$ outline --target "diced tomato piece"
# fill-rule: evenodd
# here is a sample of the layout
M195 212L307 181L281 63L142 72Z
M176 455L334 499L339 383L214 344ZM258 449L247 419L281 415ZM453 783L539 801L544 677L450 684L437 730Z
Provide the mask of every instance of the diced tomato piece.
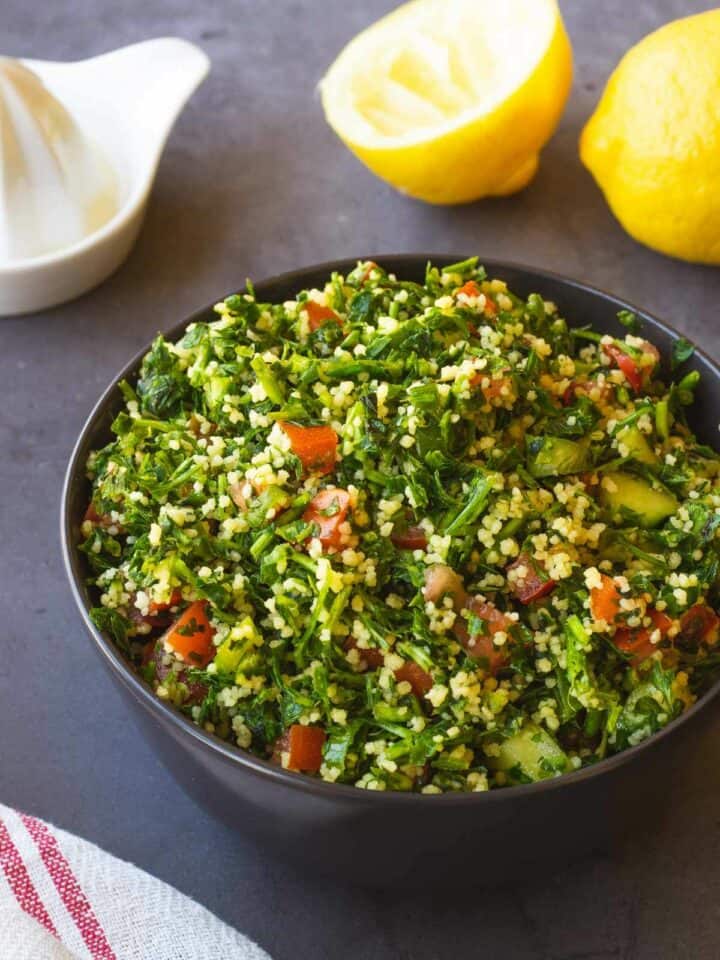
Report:
M398 549L407 550L425 550L427 546L427 539L423 528L416 526L409 526L405 530L399 531L393 531L391 535L391 541Z
M470 298L477 297L481 294L481 290L478 284L474 280L470 280L457 290L456 295L462 294Z
M433 680L431 675L421 667L412 661L407 661L401 667L394 671L395 679L399 682L406 681L410 684L415 695L420 698L430 690L433 685ZM379 648L360 648L354 637L349 637L345 643L345 650L356 649L367 665L368 669L376 669L384 665L385 659L384 653Z
M334 470L337 457L338 436L330 426L301 426L288 422L279 422L279 425L289 438L292 451L301 461L305 472L326 475Z
M488 401L502 396L507 395L512 386L512 382L507 378L504 377L499 379L491 378L488 386L481 386L482 393Z
M121 524L111 518L110 514L100 514L92 502L88 506L83 519L83 523L88 522L94 526L98 526L104 529L113 528L113 534L125 532Z
M665 638L672 625L672 619L664 613L653 608L649 608L647 611L647 616L649 616L652 622L652 629L654 630L658 629Z
M313 332L330 321L335 322L342 327L342 321L335 311L328 307L320 304L312 300L308 300L302 307L307 311L310 328Z
M95 526L108 527L113 525L113 522L110 516L106 514L100 514L95 507L94 503L90 502L85 513L83 520L89 522Z
M317 537L326 550L330 549L337 550L341 549L343 542L340 528L347 518L350 502L350 495L346 490L339 488L326 488L318 493L308 505L303 514L303 521L315 524L320 528Z
M129 610L128 616L133 623L146 625L155 628L167 628L172 621L171 607L176 606L182 601L182 595L180 590L176 588L171 595L169 602L161 603L152 602L148 605L147 612L143 614L134 604L134 598Z
M509 588L521 603L528 604L548 595L556 587L556 582L538 571L537 566L527 553L521 553L518 557L507 569ZM518 571L518 575L513 577L509 575L514 571Z
M289 438L292 452L302 461L303 465L307 471L322 472L328 472L333 469L335 464L338 439L337 435L331 427L323 425L313 426L305 426L280 420L279 425Z
M573 381L566 389L562 396L561 400L562 406L569 406L573 404L578 396L585 396L592 400L595 404L607 404L612 401L613 397L614 386L608 380L600 383L594 380L586 381ZM594 399L590 394L595 394Z
M602 585L591 590L590 595L591 613L596 620L604 620L607 624L612 624L620 611L620 593L613 579L605 574L601 574Z
M563 406L571 406L576 400L579 395L587 395L591 386L589 383L578 381L572 381L565 390L561 398L561 402Z
M407 661L403 666L394 671L395 679L399 682L408 682L411 686L414 694L419 698L423 697L433 686L433 680L431 675L416 663L412 661Z
M493 676L506 665L508 661L507 655L494 645L492 636L483 634L464 641L461 628L456 627L455 632L458 638L465 648L468 655L474 659L487 661L487 670Z
M461 617L456 619L453 629L458 640L464 647L468 655L474 659L482 659L488 661L488 669L491 674L497 673L509 661L505 647L501 648L494 645L493 637L500 632L507 633L514 621L492 604L479 598L473 598L467 604L468 611L483 622L482 632L471 634L468 628L468 621Z
M662 612L649 608L647 614L652 621L652 626L638 629L622 628L617 630L613 638L614 645L622 652L630 656L630 664L636 667L659 649L659 643L653 643L651 639L656 630L660 630L661 638L660 642L664 640L672 624L672 620Z
M172 615L167 611L162 611L144 614L133 605L129 608L128 615L128 619L134 624L142 625L150 627L154 629L162 628L163 629L168 627L172 620Z
M228 486L228 493L236 507L243 512L247 511L248 507L248 503L242 491L243 487L243 484L236 482Z
M562 405L566 407L572 405L575 401L578 387L578 383L572 382L565 390L561 398Z
M659 648L650 641L650 632L646 629L634 630L623 628L617 631L613 639L614 645L623 653L631 657L630 662L634 667L640 664L654 653Z
M599 479L598 474L590 472L580 474L580 479L582 483L587 489L591 490L599 485Z
M375 669L384 665L384 655L382 651L376 648L368 648L362 649L358 648L360 652L361 659L365 661L369 669Z
M475 280L470 280L456 291L456 296L462 294L470 298L478 297L483 293L480 287ZM483 314L489 318L493 318L497 315L498 309L494 301L486 294L485 297L485 303L483 309ZM473 335L477 335L477 330L472 330Z
M208 687L202 682L190 679L186 669L174 670L172 663L166 662L163 640L152 639L143 649L142 664L145 667L152 665L154 669L154 686L160 685L166 682L169 676L173 674L177 682L181 683L186 687L187 693L182 701L183 705L196 705L202 703L208 692Z
M656 367L660 362L661 357L660 352L656 346L648 341L643 341L643 342L640 348L642 352L651 357L653 362L652 364L652 368Z
M344 649L348 651L353 649L357 649L360 655L361 659L365 661L369 669L376 669L384 664L384 654L379 648L360 648L357 644L355 637L349 636L345 642Z
M287 753L287 761L283 764L286 768L296 772L317 773L320 769L322 762L322 751L326 737L325 733L320 727L294 724L276 741L273 753L274 762L282 763L282 755Z
M207 601L201 600L193 603L185 610L163 636L161 641L181 657L184 662L191 666L202 667L206 666L213 657L215 651L212 642L214 631L206 613Z
M715 646L720 638L720 619L717 615L709 606L702 604L696 604L687 611L680 620L679 642L695 650L701 643L707 646Z
M490 401L502 396L508 396L512 392L513 380L508 376L495 377L487 372L479 372L472 376L470 380L471 389L479 386L486 400ZM486 380L488 381L487 385L483 385Z
M635 360L623 351L615 344L603 344L602 349L607 355L623 373L634 391L637 393L642 389L643 383L643 377L641 369Z
M365 266L365 270L360 280L361 283L365 283L369 279L370 275L374 270L378 269L378 265L372 261L367 261Z
M507 632L513 624L514 620L500 610L492 603L476 597L469 602L467 609L475 616L484 621L484 632L491 636L499 632Z
M172 591L169 601L164 603L157 603L153 601L149 604L149 612L151 615L162 611L168 611L171 607L176 606L182 601L182 594L181 589L177 588Z
M490 299L490 297L486 296L486 301L485 306L483 311L485 315L492 318L496 316L498 311L497 306L494 301Z
M462 579L452 568L443 564L437 564L427 568L425 572L425 583L423 591L423 597L426 602L436 603L447 594L453 598L453 604L456 610L461 609L465 602L467 596Z
M97 511L93 503L91 501L88 506L84 516L84 520L89 522L93 524L98 524L102 523L103 518Z

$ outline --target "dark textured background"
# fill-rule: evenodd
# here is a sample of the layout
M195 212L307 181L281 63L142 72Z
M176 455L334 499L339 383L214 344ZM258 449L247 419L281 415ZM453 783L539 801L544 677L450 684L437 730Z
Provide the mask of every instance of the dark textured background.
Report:
M568 0L562 4L575 50L576 78L567 112L532 185L520 196L453 209L435 209L403 198L367 173L334 138L324 123L314 87L336 52L355 32L394 5L390 0L220 0L200 4L190 0L59 0L40 6L27 0L3 0L0 11L2 53L71 60L150 37L175 34L199 43L214 61L211 76L190 103L168 143L140 241L126 265L98 290L78 301L43 315L0 321L0 596L3 610L0 663L0 800L53 820L169 881L257 940L279 960L301 957L358 960L459 957L510 960L709 960L720 956L720 715L714 710L703 726L702 760L667 772L682 788L660 831L637 837L625 848L571 867L539 884L517 883L508 890L410 899L357 893L300 877L254 853L241 839L216 824L179 791L142 741L87 641L64 579L58 544L58 501L62 474L75 436L97 395L117 369L157 331L244 281L333 257L424 249L464 250L550 268L604 287L668 319L718 358L720 271L673 262L638 246L619 229L577 157L576 141L612 67L631 44L664 21L713 6L689 0Z

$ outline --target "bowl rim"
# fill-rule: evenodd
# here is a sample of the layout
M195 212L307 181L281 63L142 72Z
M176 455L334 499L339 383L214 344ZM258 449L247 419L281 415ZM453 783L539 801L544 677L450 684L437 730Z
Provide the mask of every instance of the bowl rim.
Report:
M73 447L63 481L60 506L60 534L64 568L77 607L96 648L115 676L156 720L171 725L180 735L199 746L207 748L219 758L266 780L330 801L333 797L363 805L380 803L430 805L442 808L459 805L497 803L503 800L529 798L541 793L574 786L610 773L630 762L670 737L711 703L720 692L720 678L688 709L660 730L641 742L590 766L536 782L477 792L453 792L429 795L413 792L365 790L352 785L329 782L304 774L286 770L204 730L175 708L159 699L131 668L111 639L105 636L92 622L81 592L77 550L74 545L70 508L73 489L85 471L81 459L88 436L112 399L120 381L134 372L149 348L148 344L135 353L103 391L88 415ZM377 253L366 256L340 258L281 273L253 283L261 297L263 288L280 284L292 285L301 291L304 277L351 270L358 261L392 261L394 265L412 267L424 261L437 265L452 264L467 259L467 255L448 253ZM631 310L675 341L682 336L674 328L647 311L600 288L548 270L532 267L515 261L478 256L478 263L502 279L502 270L526 274L532 281L557 283L600 299L616 310ZM163 332L164 337L174 338L188 325L206 317L220 297ZM696 347L694 355L716 380L720 382L720 366L703 350Z

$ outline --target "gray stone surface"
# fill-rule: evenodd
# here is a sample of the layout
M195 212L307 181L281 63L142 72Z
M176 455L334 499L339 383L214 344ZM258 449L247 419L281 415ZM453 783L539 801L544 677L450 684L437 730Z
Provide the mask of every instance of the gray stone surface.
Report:
M366 172L331 135L323 120L314 86L333 56L357 30L394 5L388 0L341 3L336 0L123 0L56 0L41 7L27 0L3 0L0 12L2 53L71 60L152 36L176 34L200 43L213 59L213 72L181 118L164 155L144 230L130 259L112 279L83 299L43 315L0 321L0 593L3 617L0 663L0 800L49 818L169 881L257 940L279 960L301 957L356 960L463 957L521 960L650 960L689 957L706 960L720 956L720 776L716 759L720 736L720 716L713 710L703 728L703 760L667 772L683 786L661 829L635 838L624 848L573 866L539 884L516 883L511 889L449 897L402 898L353 892L296 875L256 854L179 792L135 729L84 635L61 570L57 528L60 482L71 445L97 395L116 370L156 332L245 280L337 256L430 249L466 250L550 268L586 280L643 305L692 336L716 357L720 271L673 262L638 246L621 231L577 157L576 139L612 67L629 45L666 20L713 6L687 0L590 0L562 3L576 52L576 80L567 112L531 187L516 197L453 209L434 209L399 196Z

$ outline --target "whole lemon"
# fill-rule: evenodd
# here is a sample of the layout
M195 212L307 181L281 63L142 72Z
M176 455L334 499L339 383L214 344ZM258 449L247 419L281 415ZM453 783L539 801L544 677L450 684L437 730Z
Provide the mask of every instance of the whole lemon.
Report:
M633 238L660 252L689 261L720 264L720 9L669 23L642 40L626 54L610 78L597 109L585 127L580 140L580 158L595 177L616 217Z

